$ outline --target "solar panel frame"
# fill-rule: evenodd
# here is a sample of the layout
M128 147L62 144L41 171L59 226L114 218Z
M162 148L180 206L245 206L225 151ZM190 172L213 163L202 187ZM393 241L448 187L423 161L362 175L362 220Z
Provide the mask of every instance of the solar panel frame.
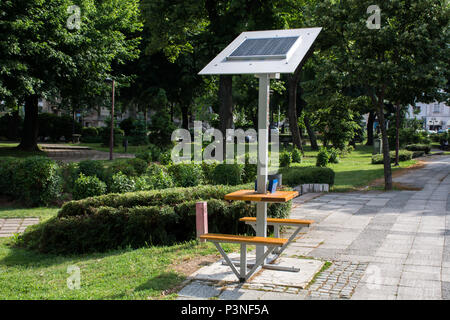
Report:
M322 28L302 28L300 29L272 30L243 32L224 49L199 72L200 75L217 75L226 74L230 75L245 74L272 74L293 73L305 57L320 32ZM248 39L281 38L284 37L298 37L297 41L293 44L285 55L274 55L270 56L266 55L238 56L239 51L232 56L233 52Z

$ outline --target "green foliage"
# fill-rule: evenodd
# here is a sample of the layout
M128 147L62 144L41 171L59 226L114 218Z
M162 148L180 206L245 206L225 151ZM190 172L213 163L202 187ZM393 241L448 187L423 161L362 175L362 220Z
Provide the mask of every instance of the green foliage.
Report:
M84 198L98 196L106 193L106 184L102 181L96 176L86 176L82 173L80 173L79 177L75 180L72 195L75 200L84 199Z
M284 151L280 153L280 166L283 167L287 167L291 164L292 160L292 158L291 153L287 151Z
M148 166L147 162L141 159L137 158L131 158L133 159L128 159L127 162L129 164L133 167L137 175L141 175L145 173Z
M101 138L99 132L100 131L99 128L93 127L83 127L81 131L81 136L80 140L83 142L90 143L99 143L101 142Z
M172 163L171 156L171 152L169 151L165 151L167 152L162 152L159 154L158 161L163 165L168 165Z
M431 146L430 145L420 144L411 144L406 146L405 149L409 151L422 151L427 154L429 154L431 150Z
M334 185L335 174L333 170L329 168L315 167L292 167L288 168L284 168L279 172L282 173L283 183L284 184L292 187L303 184L314 184L312 183L321 184L329 184L330 186Z
M136 170L132 164L125 160L122 159L114 161L106 170L106 171L105 175L109 178L106 179L110 179L114 174L120 172L128 176L136 176L137 174Z
M244 183L248 183L253 182L256 180L257 176L257 164L253 164L247 163L244 165L243 172L242 178L243 182Z
M254 232L246 225L239 222L239 218L246 216L256 216L256 206L239 201L229 203L223 200L224 194L241 189L242 186L231 187L217 186L204 186L191 188L180 188L121 194L114 194L74 201L66 203L56 217L27 230L21 237L19 243L23 246L37 251L64 254L68 254L105 251L122 247L129 246L136 248L148 245L168 245L178 242L195 239L195 212L196 202L200 199L208 202L209 232L241 234ZM291 203L268 203L268 217L281 218L288 218L290 210Z
M74 185L76 180L79 176L79 167L77 163L73 162L68 162L70 163L62 163L60 166L61 173L63 181L63 191L65 192L72 193Z
M329 163L339 163L339 150L335 149L336 148L331 148L329 151Z
M399 161L406 161L411 160L413 156L413 152L406 150L399 150ZM381 154L377 154L372 156L372 164L383 164L383 155ZM395 151L391 151L390 154L390 162L393 163L395 162Z
M321 148L318 153L317 155L316 164L317 167L326 167L328 164L330 156L327 149L325 148Z
M205 183L208 184L214 184L214 180L213 173L215 168L219 163L216 161L203 161L201 164L202 171Z
M121 172L117 172L119 173L114 174L108 187L109 192L114 193L123 193L135 191L135 181L131 178Z
M171 137L172 133L176 128L170 119L169 115L165 112L159 112L152 116L151 120L150 131L149 137L150 143L154 144L160 147L166 147L172 144Z
M73 119L69 116L53 114L49 113L42 113L38 115L39 131L39 136L43 138L46 137L50 137L51 140L56 142L60 140L61 137L64 137L66 141L71 141L72 139L73 126L75 125L75 133L81 133L81 127L80 123L76 122L74 123Z
M149 182L155 190L156 189L163 189L170 188L174 187L175 184L171 176L165 167L155 164L153 164L147 168L147 174L149 178Z
M105 176L104 173L104 167L101 161L93 160L83 160L78 163L79 173L81 173L86 176L97 176L98 178L103 180Z
M152 153L149 151L142 151L144 152L139 152L135 154L135 157L144 161L148 164L150 164L152 161Z
M212 175L212 180L214 184L219 185L238 185L242 183L243 169L243 165L237 164L229 164L223 163L217 165L214 169Z
M168 167L168 172L172 177L174 182L177 187L189 187L196 186L202 183L203 179L203 174L201 166L196 164L186 164L182 163L180 164L173 164Z
M10 157L0 157L0 195L7 195L13 198L17 197L17 190L15 190L14 179L17 171L22 160L16 158Z
M292 162L295 163L301 163L302 159L302 156L300 150L295 147L294 148L292 152Z
M31 206L44 205L50 204L59 198L62 190L62 180L59 171L58 165L52 160L46 157L35 156L23 159L19 164L13 178L14 191L18 200L22 201L26 204Z
M124 132L122 129L115 127L114 130L114 145L115 147L121 145L123 141L124 137ZM110 135L111 137L110 127L106 128L101 131L101 139L103 146L109 146L110 144Z

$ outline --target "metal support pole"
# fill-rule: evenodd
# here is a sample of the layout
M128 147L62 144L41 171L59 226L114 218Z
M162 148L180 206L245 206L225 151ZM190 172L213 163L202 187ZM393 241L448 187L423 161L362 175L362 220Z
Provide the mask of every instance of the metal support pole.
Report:
M267 192L268 155L268 128L269 112L270 78L269 74L262 74L258 76L259 78L259 90L258 113L258 153L257 176L257 192L263 194ZM267 203L263 202L257 202L257 218L256 235L262 237L267 237ZM259 260L264 255L265 247L261 245L256 245L256 260Z

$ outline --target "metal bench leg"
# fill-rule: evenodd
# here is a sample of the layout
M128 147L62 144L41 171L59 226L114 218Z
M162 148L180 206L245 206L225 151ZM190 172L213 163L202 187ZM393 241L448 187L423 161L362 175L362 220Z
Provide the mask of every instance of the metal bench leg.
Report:
M220 253L232 270L241 282L241 275L237 270L233 263L228 256L224 251L218 242L213 242ZM244 276L244 280L245 282L245 278Z
M244 282L246 278L247 268L247 251L246 244L242 243L240 246L240 282Z

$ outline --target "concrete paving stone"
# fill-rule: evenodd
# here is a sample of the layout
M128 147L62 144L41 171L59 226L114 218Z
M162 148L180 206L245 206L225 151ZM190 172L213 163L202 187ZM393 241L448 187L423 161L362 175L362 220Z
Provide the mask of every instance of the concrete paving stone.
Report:
M218 297L221 291L219 288L212 286L209 284L196 281L194 281L187 285L177 293L179 296L199 298L202 299L208 299L214 297Z
M218 299L223 300L259 300L263 297L265 292L263 291L254 290L242 289L235 289L233 290L225 290L219 295Z
M416 287L398 286L397 300L434 300L442 298L441 289L437 287L429 288Z

